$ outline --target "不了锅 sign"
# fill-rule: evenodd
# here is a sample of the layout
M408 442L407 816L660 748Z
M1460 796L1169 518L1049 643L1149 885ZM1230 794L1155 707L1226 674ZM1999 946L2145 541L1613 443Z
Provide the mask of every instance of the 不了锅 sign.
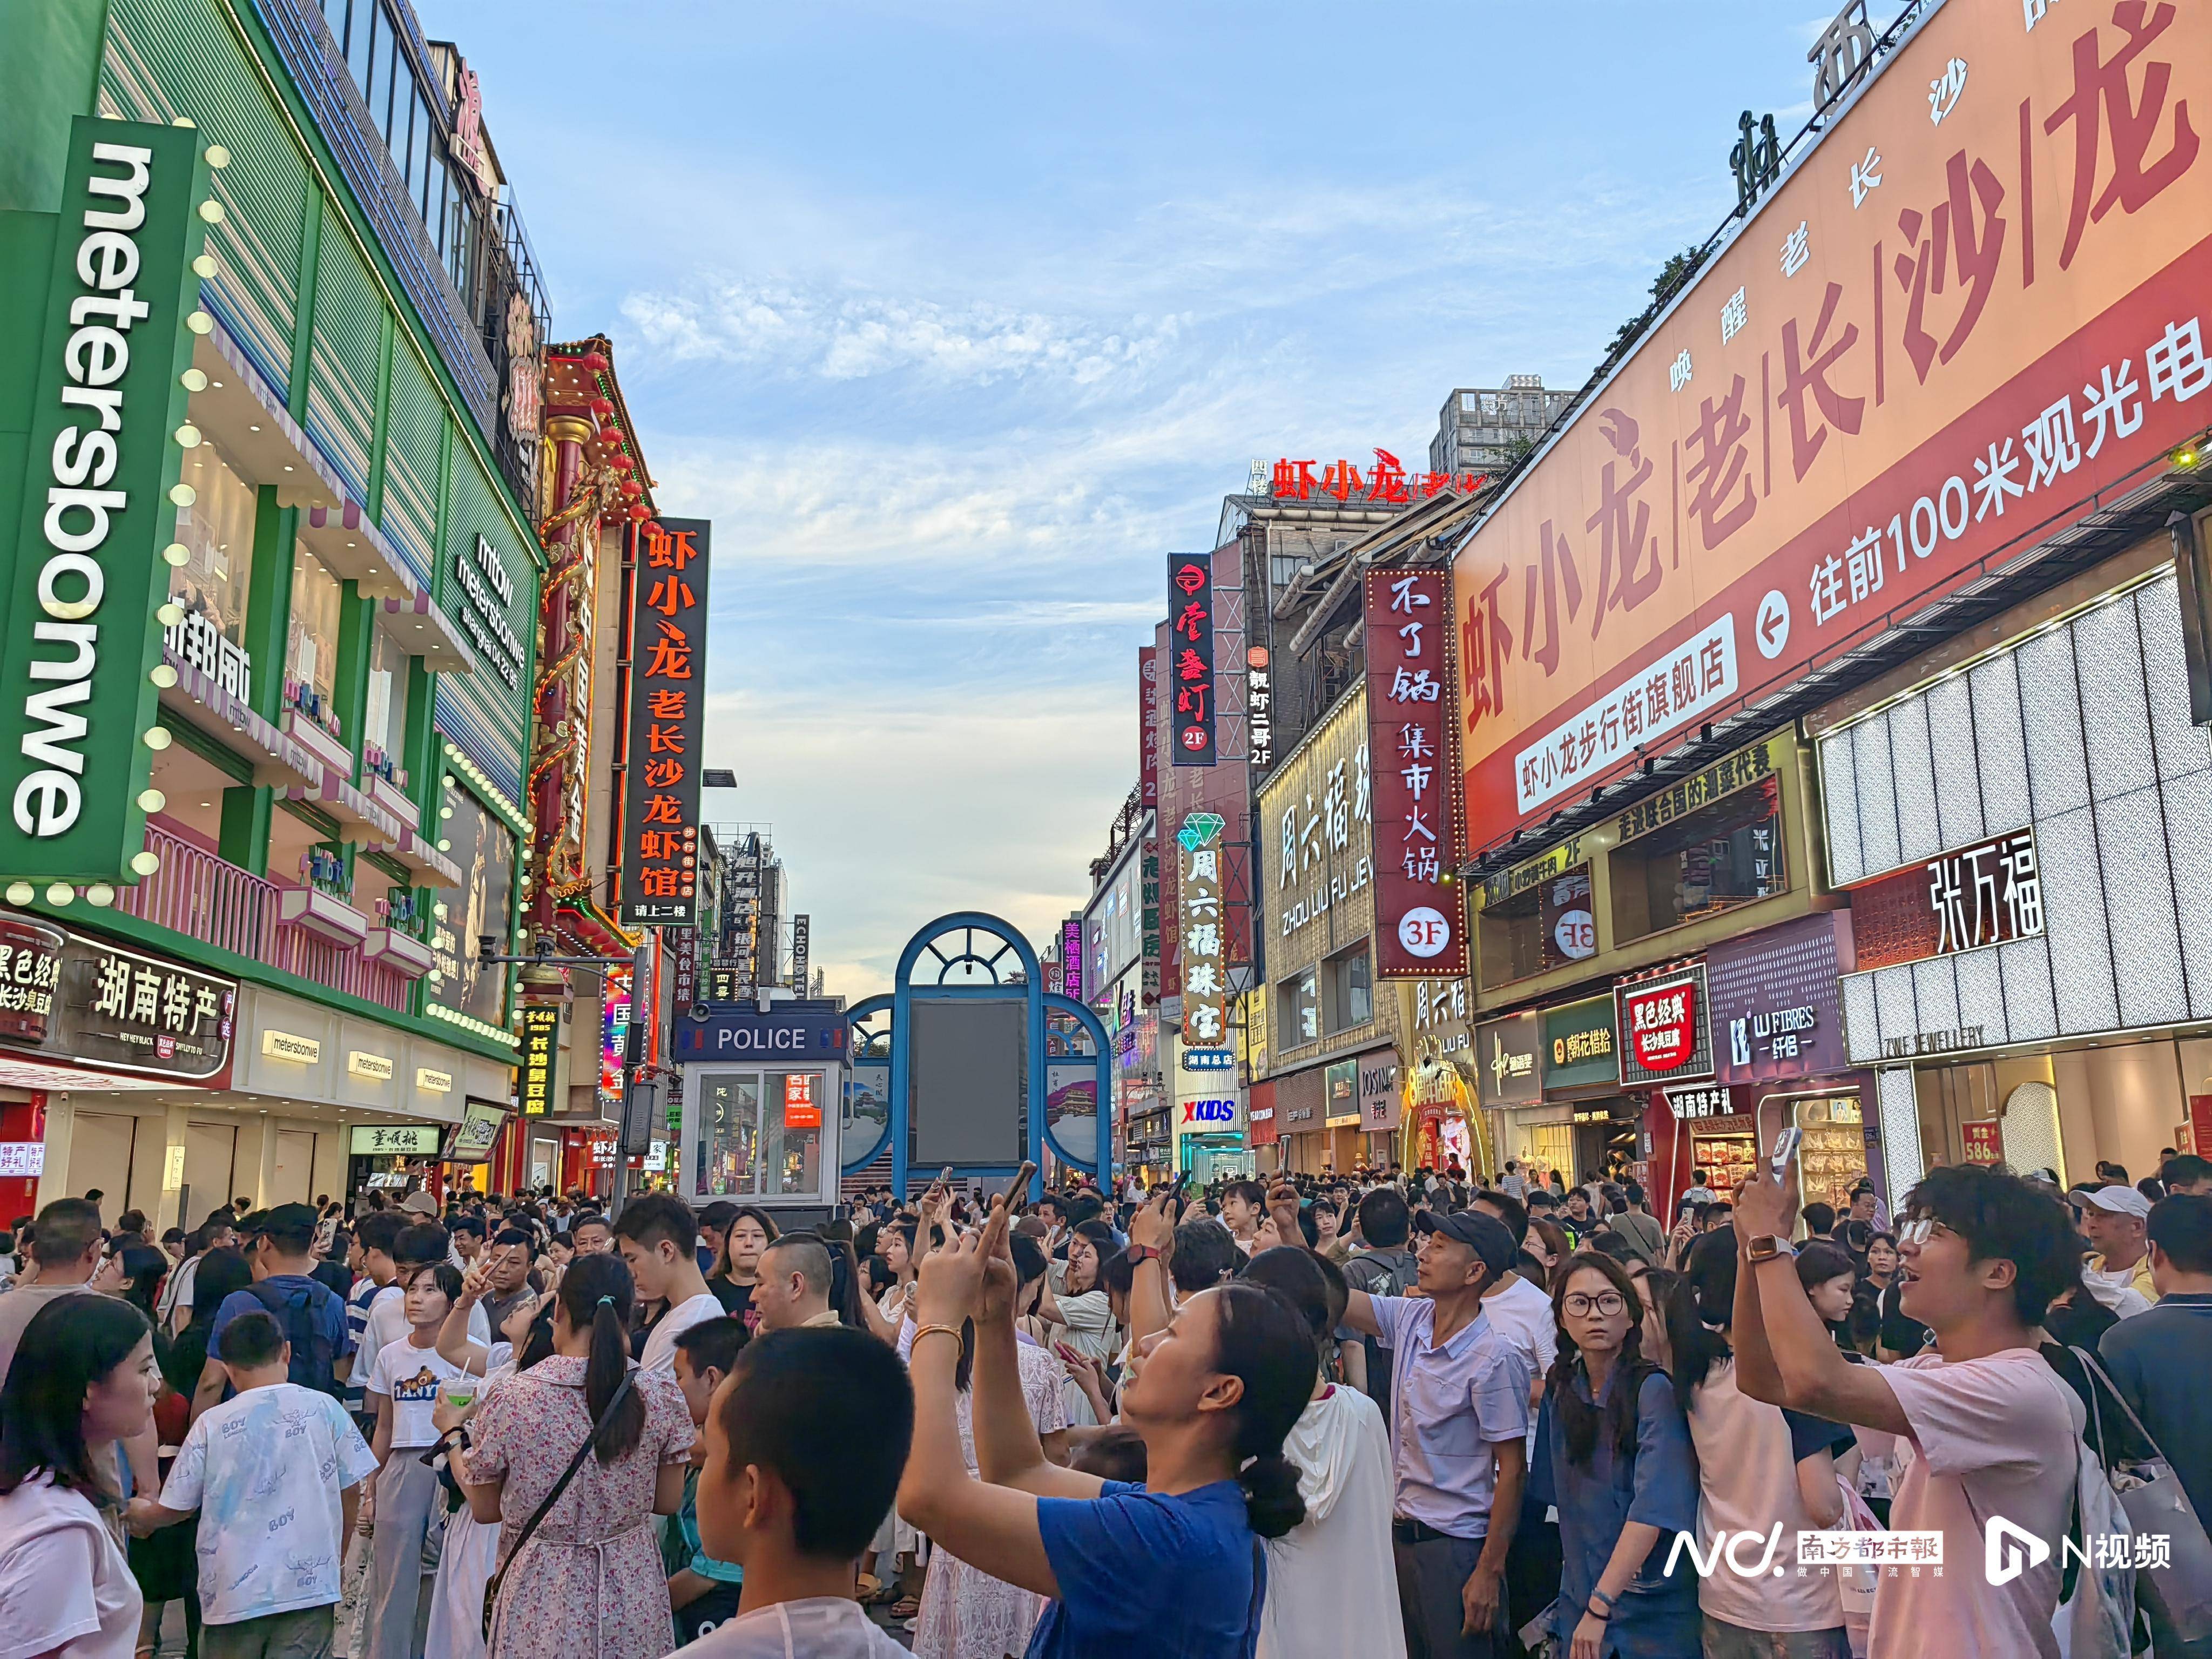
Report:
M1449 573L1433 567L1418 570L1370 571L1365 578L1364 635L1370 754L1373 757L1371 824L1375 860L1376 974L1385 980L1463 976L1469 972L1464 911L1450 878L1461 837L1455 787L1458 750L1450 692L1452 640Z
M634 617L629 738L624 785L622 921L629 926L680 927L696 925L700 781L704 711L711 526L708 521L670 519L635 526Z

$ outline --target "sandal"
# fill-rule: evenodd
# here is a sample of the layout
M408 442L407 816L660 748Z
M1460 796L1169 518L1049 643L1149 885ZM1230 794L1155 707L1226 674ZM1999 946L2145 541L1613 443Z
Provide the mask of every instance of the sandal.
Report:
M921 1604L919 1599L911 1595L902 1594L892 1607L889 1617L896 1621L910 1621L918 1618Z

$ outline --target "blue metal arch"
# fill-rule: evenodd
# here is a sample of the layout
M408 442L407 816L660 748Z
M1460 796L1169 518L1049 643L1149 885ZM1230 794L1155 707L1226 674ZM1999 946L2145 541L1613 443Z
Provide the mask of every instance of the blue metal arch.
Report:
M887 994L862 1000L847 1011L847 1022L849 1036L846 1088L852 1088L852 1071L863 1064L876 1063L876 1057L866 1054L860 1038L860 1027L875 1015L890 1011L895 999ZM841 1144L841 1170L848 1174L875 1160L890 1140L894 1131L888 1127L883 1138L856 1154Z
M1102 1023L1081 1004L1044 990L1039 962L1030 945L1012 924L984 912L948 913L916 931L899 957L891 997L890 1135L893 1163L893 1189L902 1200L908 1194L911 1084L909 1042L915 1000L1009 1000L1017 992L1024 1004L1029 1034L1027 1158L1042 1170L1047 1091L1047 1008L1075 1015L1094 1041L1098 1065L1098 1177L1103 1186L1111 1180L1110 1053ZM989 983L947 984L944 975L966 963L989 975ZM935 956L939 964L936 983L915 984L914 973L926 954ZM956 1166L958 1174L1012 1176L1018 1170L1009 1165ZM1010 986L999 970L1010 954L1021 969L1024 982ZM886 999L875 998L855 1006L851 1017L856 1020L880 1012ZM934 946L955 933L964 935L960 949L950 955ZM987 956L977 951L974 936L980 933L1000 945ZM1031 1198L1042 1194L1042 1174L1031 1180Z
M1073 1014L1092 1039L1097 1066L1097 1141L1091 1168L1103 1191L1110 1188L1112 1168L1112 1133L1114 1104L1111 1097L1112 1079L1112 1051L1105 1029L1093 1009L1060 993L1046 992L1043 999L1048 1012ZM1054 1153L1060 1155L1060 1150L1055 1144Z

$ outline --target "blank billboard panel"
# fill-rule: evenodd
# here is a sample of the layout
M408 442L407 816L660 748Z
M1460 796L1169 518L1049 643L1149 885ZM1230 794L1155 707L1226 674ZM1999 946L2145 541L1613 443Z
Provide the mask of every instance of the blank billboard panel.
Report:
M912 1164L922 1171L949 1164L1013 1164L1025 1156L1028 1011L1025 1000L939 1000L917 998L908 1006L912 1028L908 1041Z

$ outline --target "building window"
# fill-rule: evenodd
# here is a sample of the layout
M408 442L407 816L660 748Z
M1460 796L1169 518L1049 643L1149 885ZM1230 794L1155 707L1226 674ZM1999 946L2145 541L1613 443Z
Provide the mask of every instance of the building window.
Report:
M1331 1035L1371 1023L1373 1015L1370 960L1365 940L1328 959L1322 966L1322 1014L1325 1030Z
M766 1072L709 1074L703 1079L694 1194L705 1197L805 1195L818 1192L821 1176L821 1073Z
M1480 911L1477 921L1479 981L1486 988L1544 972L1595 955L1596 945L1593 913L1590 866L1585 862Z
M1621 848L1611 854L1612 908L1615 942L1626 942L1781 893L1788 888L1779 845L1778 781L1771 775Z
M289 623L288 628L284 702L343 741L333 699L343 586L303 544L295 542Z
M368 684L364 720L362 757L367 769L404 787L407 781L396 759L405 740L408 680L412 659L380 623L372 631Z
M176 514L176 536L190 554L185 564L171 568L167 592L185 611L206 613L223 638L242 647L257 501L257 491L234 471L210 441L191 452L182 477L196 491L196 501Z
M1281 1030L1289 1035L1284 1047L1296 1047L1318 1039L1322 1034L1318 969L1310 967L1277 987L1279 1005L1278 1016Z
M442 835L462 875L459 888L445 895L446 915L441 918L429 998L443 1006L495 1025L505 1024L506 967L480 967L477 944L482 936L491 935L503 953L509 935L515 858L514 837L504 824L469 793L458 788L446 792L453 816L441 821Z

